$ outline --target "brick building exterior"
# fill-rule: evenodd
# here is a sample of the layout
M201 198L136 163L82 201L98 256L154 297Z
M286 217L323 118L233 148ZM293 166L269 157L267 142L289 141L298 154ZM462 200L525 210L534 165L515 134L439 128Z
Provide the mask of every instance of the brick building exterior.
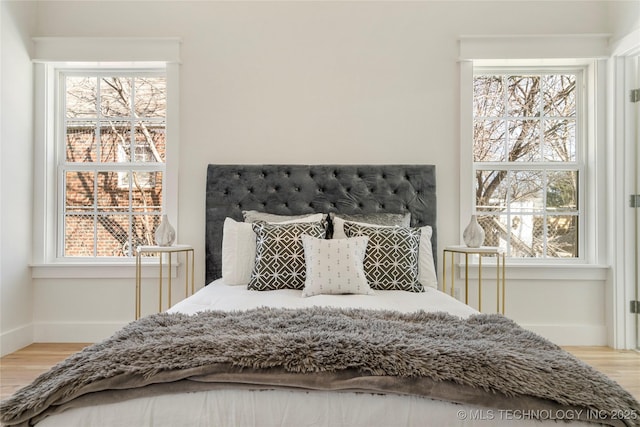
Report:
M138 245L154 244L154 232L161 219L162 203L163 173L159 171L108 170L88 171L69 169L65 175L64 256L77 257L87 256L110 257L133 256L131 249ZM68 124L66 154L68 162L95 162L99 155L101 163L118 166L130 160L131 147L126 145L131 131L126 126L102 126L97 133L95 123ZM164 163L165 147L165 126L161 125L145 125L143 132L140 128L135 134L135 160L147 164L151 162Z

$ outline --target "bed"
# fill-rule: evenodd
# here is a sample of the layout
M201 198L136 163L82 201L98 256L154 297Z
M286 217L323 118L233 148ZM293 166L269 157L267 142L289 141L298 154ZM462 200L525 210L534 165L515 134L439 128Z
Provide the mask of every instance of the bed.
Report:
M435 167L431 165L209 165L207 173L206 208L206 286L165 312L140 318L106 340L73 355L1 404L2 420L6 425L72 426L105 425L150 426L206 425L211 426L536 426L566 422L575 425L640 425L640 404L620 386L551 343L498 314L481 314L438 290L435 270L437 249Z

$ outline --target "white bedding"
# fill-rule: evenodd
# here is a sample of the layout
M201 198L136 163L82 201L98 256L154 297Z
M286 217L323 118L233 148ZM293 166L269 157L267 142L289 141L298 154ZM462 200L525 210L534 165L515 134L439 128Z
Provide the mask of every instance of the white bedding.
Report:
M541 422L531 420L521 414L461 405L412 396L385 395L368 393L240 389L230 389L152 397L86 408L75 408L45 419L39 425L45 427L104 426L167 427L174 426L264 427L275 426L285 427L318 426L332 427L459 426L537 426L557 424L551 421ZM300 308L318 305L340 307L356 307L376 309L391 309L409 313L420 309L427 311L445 311L463 317L476 313L474 309L437 290L428 287L424 293L413 293L402 291L376 291L376 295L321 295L304 298L299 290L251 291L242 286L228 286L219 279L173 307L168 311L191 314L205 310L240 310L263 306ZM572 425L584 426L593 424L576 423Z
M304 298L301 290L286 289L270 291L257 291L247 290L245 286L228 286L219 278L190 297L174 305L168 312L174 313L178 312L190 314L205 310L242 310L260 307L275 307L302 308L316 306L329 306L341 308L354 308L385 309L406 312L413 312L421 309L427 311L444 311L462 317L466 317L478 311L433 288L426 288L425 292L417 293L402 291L375 291L375 295L318 295Z

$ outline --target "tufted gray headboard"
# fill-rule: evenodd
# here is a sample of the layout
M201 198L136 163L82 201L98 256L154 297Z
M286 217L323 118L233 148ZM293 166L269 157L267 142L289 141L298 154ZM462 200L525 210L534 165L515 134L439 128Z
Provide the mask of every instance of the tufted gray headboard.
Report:
M411 226L431 225L433 229L433 255L437 254L435 166L431 165L209 165L207 172L206 197L206 284L221 276L221 256L223 225L226 216L242 221L242 210L255 210L284 215L337 212L348 214L384 212L399 213L411 212Z

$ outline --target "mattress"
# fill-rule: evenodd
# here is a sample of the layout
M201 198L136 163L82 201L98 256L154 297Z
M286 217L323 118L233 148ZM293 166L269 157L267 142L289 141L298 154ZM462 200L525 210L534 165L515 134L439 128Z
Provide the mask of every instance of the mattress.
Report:
M124 426L151 427L203 426L232 427L427 427L523 426L528 427L559 426L556 421L539 421L532 419L532 414L509 411L490 410L483 408L456 404L410 396L386 395L358 393L301 392L277 390L265 391L240 390L220 390L185 394L166 395L92 407L72 409L43 420L38 427ZM572 427L595 427L592 423L574 421L568 424ZM575 414L568 412L565 417L570 422Z

